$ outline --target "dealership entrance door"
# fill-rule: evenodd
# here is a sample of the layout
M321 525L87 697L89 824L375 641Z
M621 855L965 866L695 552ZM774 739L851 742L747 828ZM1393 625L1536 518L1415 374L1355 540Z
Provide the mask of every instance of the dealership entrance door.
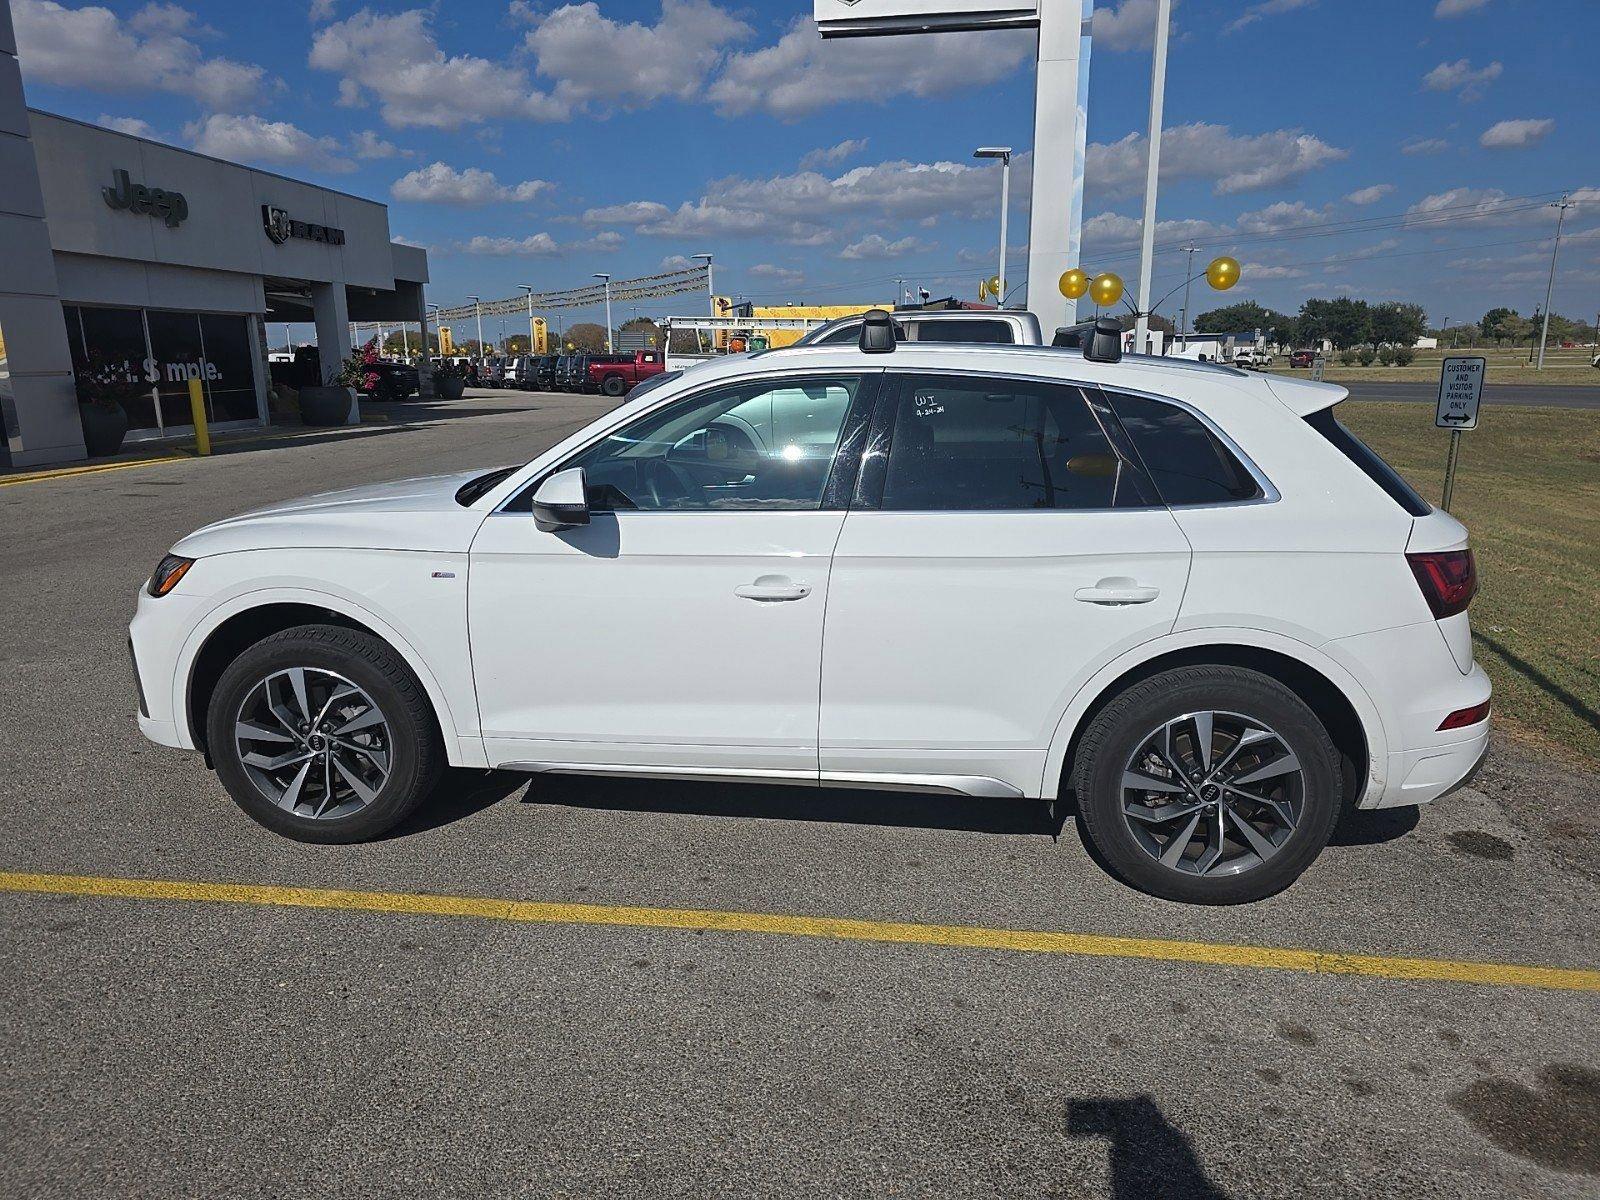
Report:
M63 306L74 370L80 380L98 372L109 372L130 384L123 401L129 420L128 439L148 439L193 432L187 381L192 377L201 380L208 424L223 427L265 423L251 326L255 316L68 304Z

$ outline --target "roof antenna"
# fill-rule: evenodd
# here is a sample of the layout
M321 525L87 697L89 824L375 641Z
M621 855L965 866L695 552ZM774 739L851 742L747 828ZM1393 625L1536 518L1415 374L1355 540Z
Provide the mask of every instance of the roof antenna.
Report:
M894 352L896 348L896 339L893 321L889 313L881 309L870 309L863 316L859 344L860 352L872 354Z
M1073 348L1080 349L1085 360L1104 363L1114 363L1120 361L1122 354L1122 327L1115 317L1103 316L1093 320L1057 329L1052 346L1059 348Z

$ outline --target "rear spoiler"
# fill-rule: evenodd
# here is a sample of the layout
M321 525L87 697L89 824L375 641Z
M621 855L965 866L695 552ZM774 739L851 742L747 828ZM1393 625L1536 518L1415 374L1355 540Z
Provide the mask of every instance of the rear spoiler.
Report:
M1305 417L1338 404L1349 396L1349 390L1341 385L1272 375L1265 377L1270 388L1280 401L1298 416Z

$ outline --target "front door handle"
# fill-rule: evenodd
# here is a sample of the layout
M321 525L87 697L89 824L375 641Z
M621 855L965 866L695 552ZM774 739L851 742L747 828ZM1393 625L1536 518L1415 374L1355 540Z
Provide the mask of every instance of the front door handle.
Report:
M1159 587L1141 585L1129 577L1110 577L1099 580L1095 586L1079 588L1074 594L1077 601L1105 605L1123 605L1148 603L1156 599L1160 593Z
M812 591L809 584L797 583L783 575L766 575L758 578L753 583L736 587L735 594L740 597L760 602L778 602L802 600Z

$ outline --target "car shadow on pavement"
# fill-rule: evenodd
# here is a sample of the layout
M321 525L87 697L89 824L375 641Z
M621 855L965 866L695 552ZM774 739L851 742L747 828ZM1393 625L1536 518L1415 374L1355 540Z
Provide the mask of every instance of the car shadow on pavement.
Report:
M1196 1154L1190 1138L1167 1118L1151 1095L1145 1094L1122 1098L1090 1098L1068 1101L1064 1131L1070 1137L1103 1138L1108 1142L1110 1196L1117 1200L1152 1200L1159 1197L1171 1200L1227 1200L1228 1194L1210 1180Z
M937 794L872 790L621 779L554 775L535 778L523 802L612 811L670 813L703 816L826 822L846 824L925 828L965 832L1059 836L1063 820L1052 813L1052 805L1036 800L1001 800Z
M505 799L528 784L530 777L522 773L466 768L452 768L445 771L431 793L408 818L382 835L377 840L402 838L426 832L470 817Z
M1339 848L1374 846L1396 840L1409 834L1419 824L1421 810L1417 805L1374 810L1350 810L1340 821L1328 843L1330 847Z

